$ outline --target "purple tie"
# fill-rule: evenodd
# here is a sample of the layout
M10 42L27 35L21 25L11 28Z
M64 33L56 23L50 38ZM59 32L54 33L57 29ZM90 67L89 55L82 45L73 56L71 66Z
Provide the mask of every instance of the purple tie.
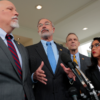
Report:
M11 40L12 38L12 36L8 34L6 36L8 47L12 55L14 60L17 67L17 69L21 79L22 79L22 71L19 60L16 50Z

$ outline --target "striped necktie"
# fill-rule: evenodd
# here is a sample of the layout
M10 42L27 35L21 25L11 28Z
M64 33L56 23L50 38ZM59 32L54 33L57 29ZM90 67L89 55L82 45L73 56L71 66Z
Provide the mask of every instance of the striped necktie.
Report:
M16 50L14 46L14 45L11 40L12 38L12 36L8 34L6 36L8 47L12 55L15 62L15 64L16 66L21 79L22 79L22 71L19 60Z
M16 66L21 79L22 79L22 71L19 60L16 50L11 40L12 38L12 36L8 34L6 36L8 47L12 55L15 62L15 64ZM25 100L27 100L26 93L25 95Z

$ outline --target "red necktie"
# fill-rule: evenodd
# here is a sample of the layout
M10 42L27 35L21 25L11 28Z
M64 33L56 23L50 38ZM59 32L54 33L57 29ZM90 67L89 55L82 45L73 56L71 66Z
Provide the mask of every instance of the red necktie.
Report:
M19 60L16 50L11 40L12 38L12 36L8 34L7 33L6 37L8 45L8 47L12 55L14 60L17 67L17 69L19 73L21 80L22 78L22 71Z

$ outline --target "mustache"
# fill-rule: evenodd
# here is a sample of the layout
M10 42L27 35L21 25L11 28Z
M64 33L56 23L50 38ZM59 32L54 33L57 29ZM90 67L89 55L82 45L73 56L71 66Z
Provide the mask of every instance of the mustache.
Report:
M50 31L47 29L42 29L41 32L44 31Z
M18 19L18 16L14 16L10 19L16 19L14 18Z

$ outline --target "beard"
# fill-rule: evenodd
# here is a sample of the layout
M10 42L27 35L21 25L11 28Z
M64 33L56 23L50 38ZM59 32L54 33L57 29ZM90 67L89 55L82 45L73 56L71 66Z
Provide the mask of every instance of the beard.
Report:
M10 26L14 28L19 28L19 25L18 20L13 21L11 22ZM15 18L19 18L16 16L12 17L12 20Z
M39 31L39 35L44 39L48 39L53 33L53 30L49 31L48 29L43 29L40 33ZM44 30L48 31L46 32L41 32Z

